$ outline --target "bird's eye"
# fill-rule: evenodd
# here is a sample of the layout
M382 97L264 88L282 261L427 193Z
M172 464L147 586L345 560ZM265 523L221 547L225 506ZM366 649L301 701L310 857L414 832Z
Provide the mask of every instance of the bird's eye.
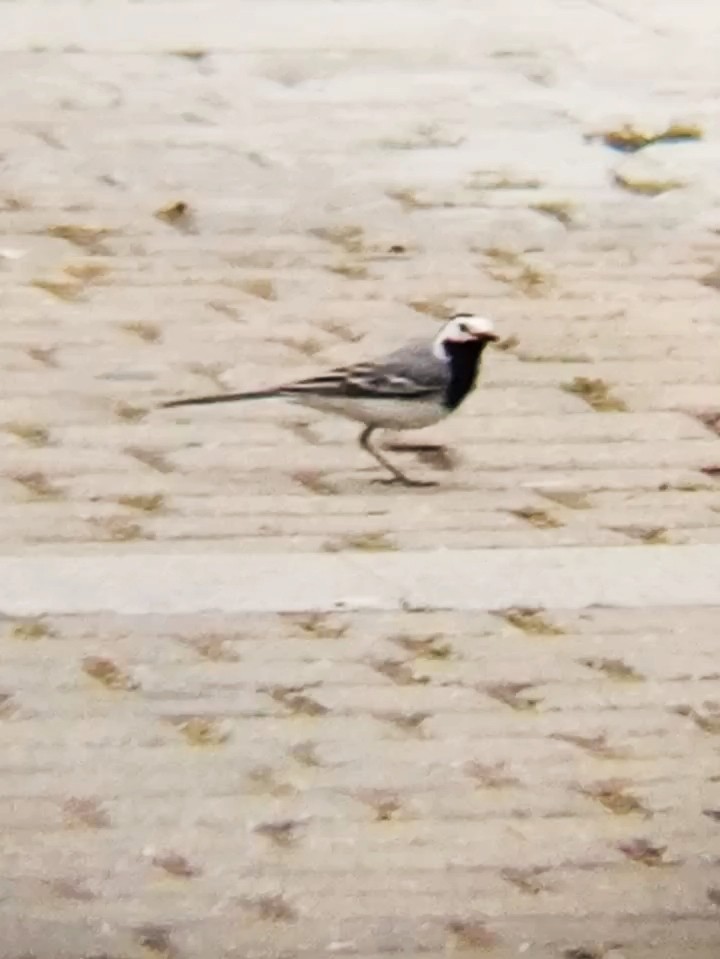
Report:
M464 322L460 322L458 326L458 329L460 333L467 334L470 332L468 326Z

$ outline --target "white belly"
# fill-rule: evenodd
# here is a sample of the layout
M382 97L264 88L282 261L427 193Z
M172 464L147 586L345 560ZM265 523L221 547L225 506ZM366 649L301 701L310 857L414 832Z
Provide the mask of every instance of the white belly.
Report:
M320 411L337 415L365 424L393 430L418 429L435 424L446 416L448 411L437 402L421 401L410 402L385 399L365 399L326 397L293 397L294 401L301 405Z

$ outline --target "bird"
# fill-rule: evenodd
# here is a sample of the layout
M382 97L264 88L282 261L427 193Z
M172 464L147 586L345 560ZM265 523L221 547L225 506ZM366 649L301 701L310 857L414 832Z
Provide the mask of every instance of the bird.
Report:
M413 341L381 358L338 367L311 377L255 391L218 394L168 401L160 406L165 409L230 402L281 398L318 411L337 415L364 424L357 442L393 477L382 482L396 482L408 486L432 486L433 482L411 478L390 461L371 441L375 431L383 429L397 431L419 429L437 423L456 410L476 386L483 353L488 344L498 339L493 322L485 317L468 313L457 313L450 318L433 338Z

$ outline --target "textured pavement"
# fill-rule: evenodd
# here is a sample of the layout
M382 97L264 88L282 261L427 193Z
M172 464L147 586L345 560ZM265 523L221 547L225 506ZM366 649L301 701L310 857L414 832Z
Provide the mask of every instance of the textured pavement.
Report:
M0 959L206 959L468 955L541 959L716 959L720 952L719 594L698 607L616 609L573 602L461 612L431 587L437 553L494 549L619 548L642 582L646 553L720 542L720 208L717 43L720 7L705 0L540 0L492 5L462 0L52 1L0 3L3 92L0 110L0 553L94 557L101 572L123 555L149 570L155 555L262 555L257 568L303 560L423 560L410 610L256 614L8 616L4 610L0 698ZM354 444L353 426L282 405L157 412L158 402L188 393L257 386L382 352L412 336L432 335L440 319L457 308L491 314L504 339L485 361L482 387L458 416L416 437L447 451L395 453L414 474L438 478L440 489L394 490L373 484L379 470ZM51 585L28 576L27 594L53 592Z

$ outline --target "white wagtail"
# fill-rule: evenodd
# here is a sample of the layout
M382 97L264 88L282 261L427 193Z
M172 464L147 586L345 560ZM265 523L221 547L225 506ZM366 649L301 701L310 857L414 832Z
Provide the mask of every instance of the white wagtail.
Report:
M372 434L378 429L402 430L422 428L436 423L458 408L475 386L483 351L488 343L497 339L491 320L471 314L456 314L431 341L414 341L381 359L333 369L320 375L258 391L223 394L172 401L162 405L167 408L279 397L316 410L335 414L365 424L358 441L360 445L391 473L394 480L409 486L423 486L432 484L411 479L389 461L371 442Z

